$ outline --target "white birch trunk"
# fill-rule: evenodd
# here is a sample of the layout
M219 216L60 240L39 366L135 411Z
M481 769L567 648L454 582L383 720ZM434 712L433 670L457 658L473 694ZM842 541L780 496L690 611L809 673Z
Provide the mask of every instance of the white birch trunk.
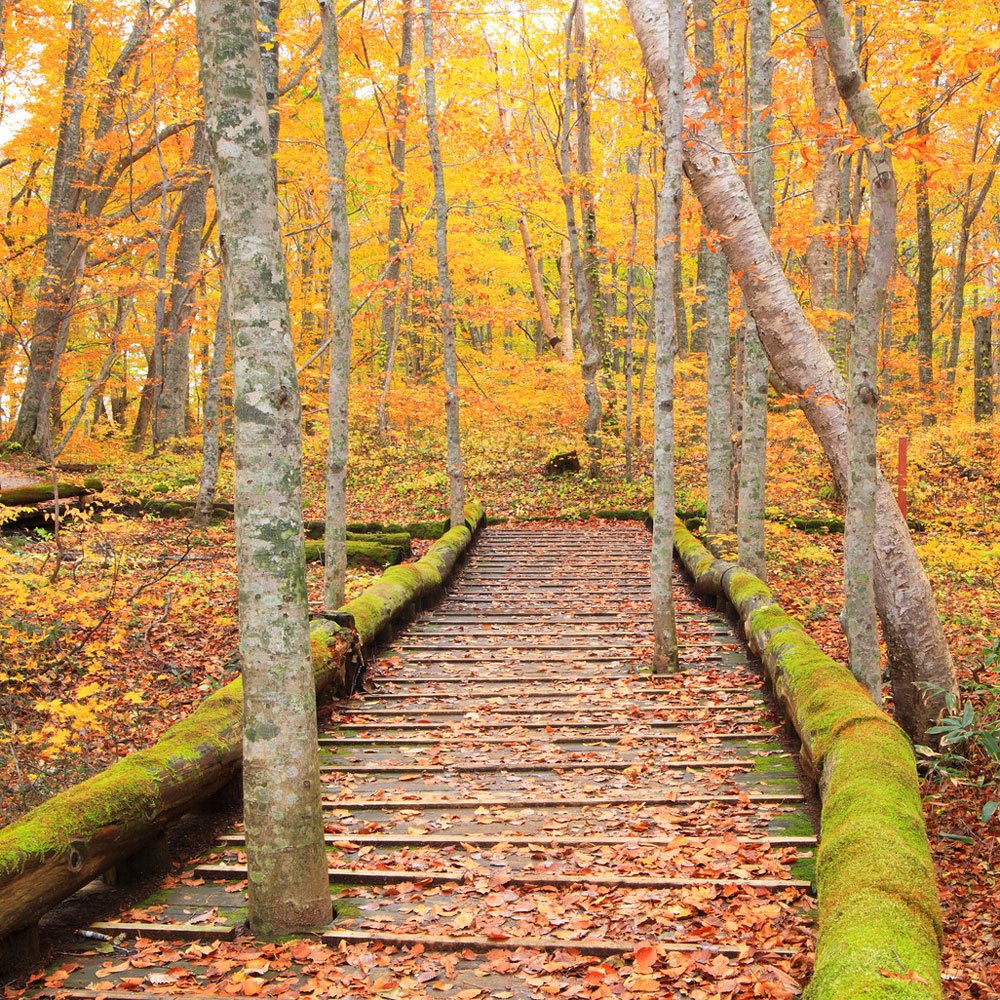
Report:
M223 278L217 313L211 360L207 382L202 421L202 466L198 496L192 516L193 523L199 526L206 526L210 521L217 485L220 455L220 425L221 381L224 370L229 336L229 319L226 283Z
M674 306L675 270L679 265L676 240L681 200L683 158L681 144L685 66L685 0L670 0L658 10L654 29L667 37L666 64L659 67L666 77L661 112L664 141L664 173L658 204L654 288L655 367L653 429L653 474L654 484L651 574L654 639L653 673L672 672L678 670L678 650L672 588L675 504L674 481L674 359L677 347L676 312Z
M765 518L768 361L761 344L752 312L748 309L743 357L740 461L739 465L737 533L739 563L761 579L766 579L765 536ZM765 233L770 233L773 215L774 167L769 145L773 118L771 113L773 64L770 55L771 39L771 0L749 0L749 45L747 129L747 142L749 149L749 190Z
M326 489L323 604L326 612L333 612L344 604L347 562L346 539L346 482L348 455L348 407L352 327L350 301L350 239L346 190L346 151L341 118L341 94L336 9L332 0L321 3L322 41L320 82L328 169L331 252L329 299L332 324L328 386L328 418L329 438L326 463Z
M294 360L275 178L271 156L262 65L255 29L255 8L238 0L200 0L197 7L198 44L221 238L225 250L234 354L236 539L239 588L239 645L243 674L244 712L244 815L246 828L250 925L256 934L272 938L328 923L332 911L327 872L318 759L315 695L310 651L301 496L301 410Z
M734 474L732 359L729 299L729 267L721 248L712 252L707 250L701 261L704 284L704 313L706 322L707 386L706 413L707 485L706 529L709 534L735 534L737 526L737 513ZM701 69L702 87L715 104L718 93L717 75L710 68L715 66L713 0L695 0L693 7L696 59Z
M800 406L815 431L841 489L847 489L845 384L828 352L822 347L782 269L715 123L706 118L704 102L690 87L687 118L698 123L698 131L688 131L684 148L686 173L705 213L707 223L725 236L724 249L754 315L762 344L780 380L799 397ZM889 652L896 717L911 736L919 739L944 705L943 692L957 693L954 669L933 596L889 483L879 474L876 493L875 558L876 597ZM628 8L661 108L667 100L666 41L652 27L665 8L662 0L627 0ZM916 686L926 681L928 690Z
M560 339L555 351L562 360L568 362L573 361L573 331L571 293L571 253L568 239L563 239L559 261L559 321Z
M896 260L897 190L891 155L883 140L887 133L870 90L863 78L853 46L842 0L816 0L827 42L829 56L837 87L859 133L871 141L864 153L868 164L871 206L868 241L854 308L848 368L847 443L848 482L844 545L845 630L847 635L851 671L869 691L875 702L880 705L882 681L874 583L875 560L873 542L876 521L878 376L877 357L879 332L888 285Z
M449 511L452 528L464 524L465 487L461 447L457 365L457 350L452 288L447 255L447 201L437 119L431 0L425 0L422 15L425 91L428 143L434 181L436 225L436 264L441 297L441 313L440 326L442 334L446 391L445 407L447 448L447 471L449 483Z

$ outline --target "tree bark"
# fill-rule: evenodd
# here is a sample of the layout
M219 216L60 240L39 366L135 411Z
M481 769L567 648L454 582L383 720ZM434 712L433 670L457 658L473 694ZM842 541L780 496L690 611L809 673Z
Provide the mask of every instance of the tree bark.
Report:
M766 579L764 507L766 479L767 396L770 369L752 314L752 309L748 309L743 355L741 433L738 490L738 556L740 564L761 579ZM770 53L772 43L771 0L749 0L749 36L747 134L749 153L749 191L765 234L770 234L773 216L774 165L769 146L773 119L771 111L773 62Z
M313 928L329 921L332 910L328 884L317 748L316 703L311 664L302 515L300 402L296 375L262 62L255 29L255 9L238 0L200 0L197 9L198 44L221 238L226 262L234 350L236 543L239 586L239 643L243 675L244 719L244 797L251 929L260 936L273 937Z
M568 238L562 241L560 256L558 261L559 279L559 323L560 337L556 352L561 360L568 362L573 361L573 326L571 296L572 288L572 269L570 245Z
M990 420L994 414L992 341L992 317L988 315L980 315L973 318L974 334L974 418L976 422Z
M670 0L660 8L654 29L667 36L665 75L661 112L664 143L664 171L657 212L654 285L655 367L653 421L653 534L651 556L651 586L654 638L653 673L675 672L678 668L678 648L672 589L675 505L674 462L674 358L677 350L674 271L679 265L677 234L679 225L683 161L681 142L686 55L685 34L685 0Z
M32 330L28 370L17 419L10 440L43 455L51 446L51 403L59 362L58 348L59 332L74 295L77 266L86 249L77 234L78 218L82 194L76 182L82 155L82 119L84 108L84 87L88 73L93 36L91 28L89 3L79 2L72 5L69 44L64 75L60 124L56 147L47 216L44 260Z
M933 380L933 329L932 306L934 259L933 235L929 199L927 164L918 157L916 164L915 194L917 238L917 283L916 288L918 377L920 386L929 387ZM933 423L933 414L925 413L925 423ZM922 121L917 132L927 133L927 126Z
M801 409L815 431L840 487L847 487L845 384L828 352L822 347L781 267L729 155L718 155L725 147L717 125L711 120L703 101L692 87L687 119L697 124L685 132L685 170L710 224L726 237L723 247L755 316L762 344L780 380L798 397ZM874 536L876 597L888 647L896 717L911 736L919 739L944 706L944 693L957 694L954 670L931 590L889 483L880 474L876 492L877 516ZM665 39L649 27L663 12L663 0L628 0L628 7L661 108L666 98ZM927 682L928 689L918 688L918 682Z
M706 244L704 257L699 258L699 278L704 281L707 365L706 436L707 458L707 491L706 530L712 534L735 534L737 527L737 502L733 472L735 464L732 411L732 360L729 297L729 266L721 249L714 250ZM718 102L718 83L715 68L713 0L694 0L692 11L695 22L695 50L701 85L712 103Z
M199 263L206 218L206 202L208 189L207 148L203 128L197 127L190 167L202 173L184 190L178 212L182 226L174 261L173 283L162 332L160 374L161 382L153 418L153 443L155 449L172 439L185 436L187 431L190 361L190 329L194 318L196 301L195 290L201 275Z
M212 350L212 356L207 381L202 420L202 466L198 494L191 520L198 526L206 526L210 520L214 504L218 478L220 455L220 422L221 382L224 370L229 336L229 313L226 283L222 280Z
M426 112L429 151L434 181L436 226L436 261L441 300L440 330L442 334L446 391L445 407L447 447L447 469L449 484L449 510L452 527L464 523L465 487L461 447L457 365L457 350L452 288L447 253L447 215L448 209L437 119L432 13L431 0L424 0L422 17Z
M341 94L337 16L333 0L321 0L322 44L320 83L323 108L328 170L331 253L329 297L333 329L328 386L329 439L326 466L326 519L323 602L325 611L332 613L344 604L347 558L346 537L346 480L348 456L348 406L352 326L350 302L350 238L346 189L346 151L341 118Z
M600 474L601 452L600 429L602 406L596 382L596 375L601 363L601 352L593 324L593 292L579 229L577 224L572 182L572 164L570 154L570 134L575 108L575 76L572 70L574 48L573 41L573 27L574 11L570 10L565 27L565 53L566 67L564 81L563 111L559 140L560 170L562 177L562 198L566 217L577 324L577 337L583 354L581 368L587 412L583 428L584 438L590 450L590 474L595 477Z
M844 547L845 630L847 635L851 670L879 705L882 700L882 678L874 580L875 562L873 540L875 530L877 477L878 351L879 332L889 283L894 269L897 245L897 188L891 154L885 142L887 131L869 87L863 78L852 43L842 0L815 0L827 41L830 60L838 90L859 133L869 141L864 153L868 166L871 212L867 247L859 280L852 323L848 375L847 428L848 484Z
M391 146L391 166L395 181L390 202L387 239L388 244L387 287L381 310L381 332L386 351L386 366L383 389L377 408L377 427L380 438L385 442L389 432L388 399L394 365L399 324L398 320L401 264L400 251L403 223L403 202L405 186L406 136L409 107L410 68L413 56L413 0L402 0L401 42L396 89L396 104L394 114L395 131Z
M839 96L831 75L825 38L819 25L811 25L807 32L807 41L810 51L813 96L820 133L818 144L821 164L813 183L813 226L806 254L806 262L810 285L810 301L818 329L823 332L823 339L828 350L833 350L835 337L829 316L836 307L835 260L834 243L839 183L839 169L837 160Z

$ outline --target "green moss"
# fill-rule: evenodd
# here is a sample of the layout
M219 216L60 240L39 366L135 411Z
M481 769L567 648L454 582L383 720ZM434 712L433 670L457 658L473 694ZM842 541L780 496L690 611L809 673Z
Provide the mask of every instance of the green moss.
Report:
M331 895L333 899L335 910L335 919L348 919L360 916L361 912L359 904L353 901L353 897L342 897L341 894L350 890L352 887L342 885L332 884L330 888Z

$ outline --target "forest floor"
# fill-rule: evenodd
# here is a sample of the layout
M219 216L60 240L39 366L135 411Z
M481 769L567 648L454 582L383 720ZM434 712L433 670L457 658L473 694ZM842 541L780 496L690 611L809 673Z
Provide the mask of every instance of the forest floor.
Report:
M231 522L195 532L186 521L72 513L63 528L64 560L54 581L55 547L50 533L5 538L0 551L6 598L0 617L0 744L0 822L8 822L45 798L154 738L235 673L236 595ZM995 654L1000 630L1000 451L995 428L958 424L911 432L909 512L924 523L916 544L934 588L972 718L964 723L970 737L963 756L923 757L926 817L941 884L946 936L945 972L951 997L991 997L1000 976L1000 940L995 922L995 901L1000 892L1000 812L984 823L988 803L1000 799L996 763L976 735L1000 724L1000 662ZM539 408L525 412L502 398L476 411L464 438L469 491L495 517L580 517L600 508L644 508L650 502L651 480L647 453L637 454L631 482L624 481L621 440L609 434L601 479L576 474L548 480L539 471L550 451L576 442L569 430L579 414ZM807 534L781 521L783 515L838 517L842 512L821 456L797 411L772 413L767 526L769 581L789 612L801 618L824 650L843 661L847 650L837 617L841 609L841 535ZM414 402L397 442L381 446L363 423L354 434L349 519L400 521L441 516L446 489L440 439ZM194 441L158 458L134 454L116 440L84 440L65 456L66 462L96 462L109 496L194 497L200 454ZM689 417L678 426L678 506L703 504L704 452L698 419ZM321 516L323 437L307 437L305 499L309 516ZM29 460L14 455L0 471L4 486L39 475ZM886 469L894 469L895 434L886 433L882 456ZM231 497L231 463L224 464L219 499ZM353 595L374 575L354 570L348 587ZM318 597L320 567L310 566L311 597Z

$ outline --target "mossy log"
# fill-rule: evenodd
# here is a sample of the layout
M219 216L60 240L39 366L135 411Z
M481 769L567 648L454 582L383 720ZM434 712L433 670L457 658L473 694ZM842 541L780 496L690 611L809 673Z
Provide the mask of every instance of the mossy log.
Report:
M801 739L803 759L817 778L822 802L821 835L817 859L819 926L814 976L803 997L815 1000L854 997L936 998L941 996L940 953L942 929L936 880L924 823L914 753L906 736L889 716L877 708L850 672L821 651L797 621L784 612L764 583L735 564L718 560L678 521L675 530L676 550L702 593L726 597L742 618L749 645L761 656L778 696Z
M7 506L27 506L54 500L54 491L52 483L14 487L0 491L0 505ZM91 480L91 486L62 482L58 483L58 491L60 499L67 499L83 497L99 491L103 488L99 480Z
M239 771L242 755L242 681L238 678L204 700L188 717L169 728L153 746L128 756L89 779L62 792L0 831L0 938L34 925L48 909L153 840L173 821L221 789ZM341 610L341 617L352 615L360 639L368 645L392 622L413 611L418 603L440 589L485 519L481 505L469 505L465 525L452 530L417 562L387 570L382 579ZM317 692L330 688L344 692L351 635L332 622L318 621L312 625L312 655Z
M347 562L349 566L373 565L383 568L396 565L403 560L409 549L408 543L405 550L402 546L381 544L377 542L348 540L346 544L347 554ZM307 562L324 561L324 542L320 540L306 540L305 545Z

